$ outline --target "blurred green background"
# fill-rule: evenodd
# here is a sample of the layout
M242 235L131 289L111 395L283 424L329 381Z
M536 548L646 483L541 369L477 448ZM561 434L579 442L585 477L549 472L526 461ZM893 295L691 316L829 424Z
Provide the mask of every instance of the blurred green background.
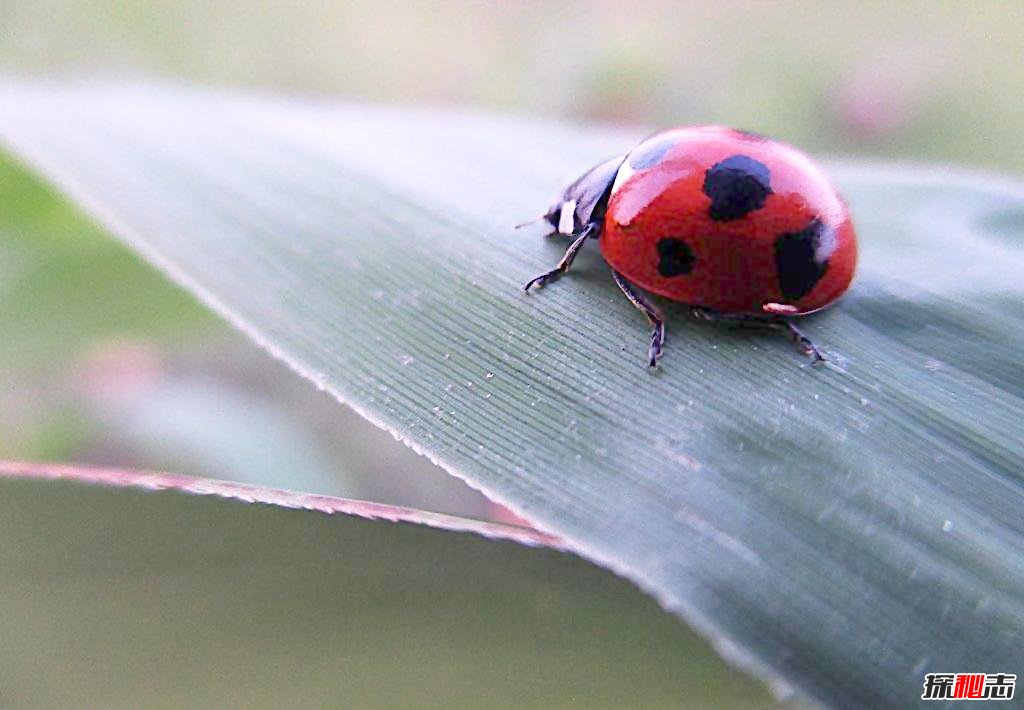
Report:
M793 2L476 2L288 1L0 0L0 75L168 80L340 100L434 103L579 121L664 125L718 122L763 132L821 154L860 155L886 160L933 160L1014 172L1024 167L1024 4L1015 1ZM0 458L63 460L152 468L358 497L482 517L508 517L503 511L336 404L255 349L7 157L0 154ZM692 652L709 660L710 650L692 640ZM766 700L751 689L751 707Z
M370 100L454 103L571 118L667 124L713 121L750 127L816 151L871 154L888 158L925 158L1007 168L1019 168L1024 146L1024 75L1020 70L1024 41L1024 5L1013 0L794 1L584 2L477 2L440 0L424 3L359 0L314 2L202 0L153 1L139 0L5 0L0 5L0 67L9 72L163 76L198 82Z

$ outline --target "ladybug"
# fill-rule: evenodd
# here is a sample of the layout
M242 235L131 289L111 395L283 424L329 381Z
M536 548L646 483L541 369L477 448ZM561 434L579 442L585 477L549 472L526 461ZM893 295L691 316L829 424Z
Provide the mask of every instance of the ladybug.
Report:
M821 169L804 152L754 133L718 126L672 128L647 138L623 156L600 163L567 187L549 211L540 217L557 233L573 238L557 267L532 279L523 288L541 287L567 272L587 239L597 239L619 289L648 319L653 329L649 349L649 366L654 367L662 352L665 334L664 317L639 288L691 306L692 314L699 319L750 322L784 330L814 362L825 361L819 350L794 324L793 317L818 311L835 302L847 290L853 278L857 257L857 240L848 209Z

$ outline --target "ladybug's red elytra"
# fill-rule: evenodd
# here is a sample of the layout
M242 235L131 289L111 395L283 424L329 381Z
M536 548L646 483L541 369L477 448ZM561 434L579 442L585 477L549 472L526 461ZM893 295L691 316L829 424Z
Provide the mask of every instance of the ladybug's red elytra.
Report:
M784 329L815 362L825 358L791 320L833 304L848 288L854 275L858 245L847 207L820 168L803 153L790 146L755 134L718 126L673 128L650 136L624 155L597 165L566 188L551 209L542 217L555 231L574 239L557 267L527 282L525 289L542 286L566 272L587 239L597 239L615 281L627 298L647 316L653 328L648 361L653 368L661 354L665 335L663 315L636 287L691 306L695 317L710 320L748 321Z

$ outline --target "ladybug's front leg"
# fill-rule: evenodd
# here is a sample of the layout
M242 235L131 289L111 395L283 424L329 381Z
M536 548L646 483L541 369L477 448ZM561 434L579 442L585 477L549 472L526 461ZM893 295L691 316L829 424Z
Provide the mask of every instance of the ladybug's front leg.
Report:
M524 286L524 290L528 292L534 285L541 287L545 286L548 282L554 280L569 270L576 256L588 238L594 235L596 227L592 224L586 226L574 240L568 248L563 257L555 268L532 279Z
M648 319L652 327L652 331L649 349L649 366L654 368L657 364L657 360L661 357L665 336L664 319L660 311L639 292L635 290L617 270L611 269L615 282L623 293L636 308L643 312Z

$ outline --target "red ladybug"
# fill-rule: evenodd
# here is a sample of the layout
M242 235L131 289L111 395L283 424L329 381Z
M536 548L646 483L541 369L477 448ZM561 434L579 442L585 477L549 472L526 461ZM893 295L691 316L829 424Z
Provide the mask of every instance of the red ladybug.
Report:
M708 320L750 321L785 329L814 361L825 360L813 343L798 330L791 318L817 311L836 301L851 285L857 258L857 239L847 208L822 171L806 155L790 146L751 133L718 126L676 128L649 137L626 154L596 166L566 188L559 199L543 217L557 232L574 238L559 265L527 283L524 289L544 285L567 271L586 240L597 239L617 285L653 325L648 364L655 366L664 342L664 321L660 312L635 286L693 307L694 316Z

